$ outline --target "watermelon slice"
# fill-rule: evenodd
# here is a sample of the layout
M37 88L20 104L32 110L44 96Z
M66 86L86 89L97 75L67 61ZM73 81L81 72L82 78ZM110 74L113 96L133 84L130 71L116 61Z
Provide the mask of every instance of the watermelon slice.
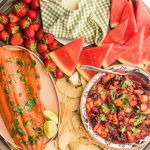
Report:
M145 39L150 33L150 15L147 9L141 0L137 0L139 1L136 1L136 7L135 14L137 26L138 30L142 29L145 25Z
M122 46L114 45L113 46L110 52L106 58L103 62L102 64L104 68L108 67L109 66L124 54L131 50L133 47Z
M146 65L144 69L150 73L150 63Z
M122 15L124 9L127 3L127 0L112 0L111 6L110 19L110 24L111 28L114 28L118 26L120 19Z
M142 49L143 55L143 61L146 63L150 63L150 34L144 41Z
M101 67L103 60L106 58L110 51L113 45L114 44L110 44L108 45L104 45L97 47L89 48L82 51L80 56L79 61L76 68L77 68L78 72L83 76L81 77L85 78L88 82L92 76L95 75L95 72L92 71L82 70L80 68L81 65L89 65L97 67Z
M121 17L120 23L126 20L127 19L128 19L128 23L126 31L122 41L122 44L127 42L138 30L137 30L135 17L134 12L133 6L131 0L129 0L129 1L126 6Z
M133 46L135 47L131 49L130 52L128 52L121 56L121 58L119 58L119 61L123 63L128 64L141 65L142 61L142 49L143 45L144 33L144 29L146 28L144 28L135 35L127 42L125 46Z
M74 71L80 55L81 51L82 50L85 39L85 37L79 37L81 38L77 39L66 45L61 47L58 49L50 53L50 55L52 59L56 64L60 70L66 74L67 76L71 76L72 75Z
M104 44L108 43L112 43L121 44L121 42L125 33L127 26L128 20L126 20L122 22L119 26L108 32L106 36L103 41Z

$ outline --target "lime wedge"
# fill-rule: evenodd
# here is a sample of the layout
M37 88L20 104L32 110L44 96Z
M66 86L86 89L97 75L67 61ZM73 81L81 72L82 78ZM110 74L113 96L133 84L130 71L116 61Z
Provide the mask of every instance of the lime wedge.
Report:
M58 124L58 117L56 113L50 110L45 110L43 113L45 118L48 120L52 120L53 121L57 124Z
M53 121L46 121L44 124L44 132L47 138L51 138L55 136L57 132L57 126L55 122Z

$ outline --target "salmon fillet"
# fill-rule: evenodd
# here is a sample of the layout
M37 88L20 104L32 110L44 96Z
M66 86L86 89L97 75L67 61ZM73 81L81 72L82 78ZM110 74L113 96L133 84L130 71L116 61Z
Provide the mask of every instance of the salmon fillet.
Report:
M13 50L13 51L0 47L0 112L8 130L10 134L13 138L15 143L20 147L24 149L35 150L43 150L44 141L43 128L44 121L43 110L44 108L41 102L40 97L40 84L39 75L36 68L36 61L32 57L29 52L23 51Z

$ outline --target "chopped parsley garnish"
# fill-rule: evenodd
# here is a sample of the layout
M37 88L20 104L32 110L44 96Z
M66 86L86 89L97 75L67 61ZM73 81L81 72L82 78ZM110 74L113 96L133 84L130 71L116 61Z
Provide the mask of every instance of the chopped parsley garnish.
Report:
M126 127L125 126L121 126L120 129L121 133L124 133L126 131Z
M125 80L122 85L121 88L123 88L123 89L128 87L129 86L130 86L134 83L130 80Z
M114 101L115 99L115 92L112 90L110 90L111 100Z
M5 93L8 94L10 94L10 90L9 89L5 89Z
M111 114L115 114L117 110L116 106L113 104L110 105L110 110Z
M17 60L17 64L21 66L25 65L24 64L24 61L22 59L18 58Z
M8 62L13 63L15 61L14 58L10 57L6 60L8 60Z
M133 127L131 128L132 132L137 132L139 130L135 127Z
M20 79L22 82L26 82L27 81L25 77L23 76L21 76Z
M143 124L144 119L145 121L146 116L142 114L139 114L135 120L134 125L135 126L137 126L141 124L142 122Z
M20 106L17 106L13 107L13 112L18 115L22 115L23 113L23 108Z
M114 130L115 127L112 123L109 127L110 130Z
M19 97L23 96L22 95L22 93L19 93Z
M37 61L33 60L31 65L30 68L31 69L35 67L37 63L35 62Z
M104 114L100 114L99 117L100 120L102 121L106 121L106 116Z
M124 109L128 108L129 104L128 106L128 95L126 94L124 94L120 97L122 102L122 106Z
M12 101L10 101L10 97L5 98L7 99L8 103L12 106L14 106L14 102Z
M29 136L28 139L28 141L23 141L22 143L26 145L35 145L37 141L34 137L35 136Z
M19 121L16 119L13 123L13 131L12 132L14 137L17 133L21 136L24 136L25 134L22 129L17 125L19 125Z
M24 74L23 70L17 70L17 73L22 74Z
M24 121L24 126L32 126L32 120L30 120L25 122Z
M37 138L40 138L42 136L42 132L41 128L38 127L34 129L38 134Z
M36 103L36 99L31 97L30 96L26 104L25 108L30 112L32 111L33 107Z
M0 71L1 71L5 68L3 66L0 66Z
M30 90L27 86L26 91L29 95L30 94L32 93L31 88Z
M108 114L109 113L109 109L107 104L105 103L104 102L101 106L103 113Z

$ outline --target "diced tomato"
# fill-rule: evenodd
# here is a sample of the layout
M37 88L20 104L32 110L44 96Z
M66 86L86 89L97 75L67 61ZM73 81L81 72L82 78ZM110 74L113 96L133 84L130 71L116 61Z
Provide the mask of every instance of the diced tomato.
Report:
M87 98L86 102L89 103L93 100L91 98Z
M103 90L103 87L99 85L98 87L98 91L99 95Z
M96 107L100 106L102 102L100 101L102 100L95 100L93 103L95 107Z
M96 131L97 131L97 130L100 126L100 121L98 121L98 122L95 126L93 130Z
M132 108L130 107L129 107L125 109L125 112L128 113L132 112Z
M133 143L134 142L134 138L130 132L128 130L127 135L128 141L129 143Z
M137 101L136 100L133 100L129 101L130 106L131 106L133 107L137 105Z
M143 103L148 101L148 96L146 95L141 95L140 101Z
M107 116L110 121L113 119L113 115L112 114L108 114Z
M122 106L122 102L120 98L119 98L115 100L114 103L116 106Z
M91 108L89 103L86 103L86 109L89 113L91 109Z
M141 103L140 111L144 111L143 112L147 110L148 106L147 108L147 103Z

